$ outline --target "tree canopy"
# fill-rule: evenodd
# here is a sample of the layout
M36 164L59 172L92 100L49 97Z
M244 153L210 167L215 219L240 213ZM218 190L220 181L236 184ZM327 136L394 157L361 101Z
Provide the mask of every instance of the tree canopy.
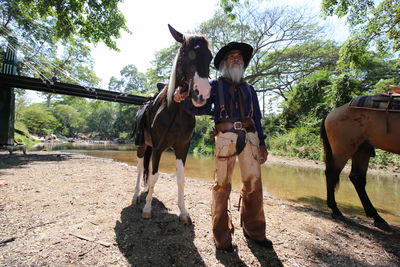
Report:
M253 57L246 71L246 80L255 85L258 91L267 91L276 93L285 98L285 94L292 89L292 85L301 78L317 70L327 67L336 61L338 57L338 49L333 42L319 41L324 34L324 28L319 24L314 15L308 14L306 9L298 8L290 8L286 6L265 7L249 2L245 6L238 3L234 11L235 19L233 20L221 11L217 12L211 19L201 24L198 30L207 36L211 41L214 54L223 46L232 41L246 42L252 45L254 49Z
M345 17L351 28L351 36L344 46L341 52L341 61L346 65L355 66L363 61L365 53L368 49L372 48L382 53L393 56L397 55L400 48L400 29L399 25L400 17L400 2L391 0L374 1L370 0L322 0L322 8L327 16L335 15L339 17Z
M62 39L69 39L75 37L80 37L87 41L95 44L102 41L109 47L113 49L117 49L116 43L114 38L119 38L122 30L130 32L125 23L125 18L118 8L118 4L122 0L70 0L66 1L62 0L38 0L34 1L26 0L2 0L0 7L1 13L0 17L2 22L0 33L3 35L8 29L14 32L19 31L27 33L34 33L38 28L51 26L51 33L55 41Z

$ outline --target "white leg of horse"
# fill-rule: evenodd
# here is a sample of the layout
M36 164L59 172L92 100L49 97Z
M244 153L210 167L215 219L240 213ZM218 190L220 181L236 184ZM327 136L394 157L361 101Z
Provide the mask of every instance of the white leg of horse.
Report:
M146 197L146 203L143 209L142 213L142 217L145 218L151 218L151 206L154 190L155 185L158 179L159 174L157 171L157 173L153 175L153 174L149 176L148 185L148 193Z
M184 196L184 188L185 182L184 167L183 163L181 159L177 159L176 162L177 183L178 185L178 206L180 210L180 214L179 219L182 223L187 224L191 224L191 220L188 212L185 207Z
M142 158L138 158L137 173L137 177L135 189L134 194L132 200L132 205L136 205L138 203L140 190L140 182L142 178L143 172L143 163L144 157Z

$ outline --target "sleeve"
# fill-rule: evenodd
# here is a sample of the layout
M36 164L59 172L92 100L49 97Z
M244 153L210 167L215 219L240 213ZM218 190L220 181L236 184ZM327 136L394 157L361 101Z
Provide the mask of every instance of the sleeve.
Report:
M251 87L251 92L253 104L254 111L253 114L253 119L255 123L255 128L256 128L260 143L260 146L265 146L265 140L266 136L263 131L261 123L261 119L262 115L261 112L257 95L256 91L255 91L253 86L251 84L250 89Z
M190 97L188 97L182 102L184 110L190 114L193 115L210 115L213 101L213 96L211 95L209 99L207 101L205 105L200 107L196 107L193 105Z

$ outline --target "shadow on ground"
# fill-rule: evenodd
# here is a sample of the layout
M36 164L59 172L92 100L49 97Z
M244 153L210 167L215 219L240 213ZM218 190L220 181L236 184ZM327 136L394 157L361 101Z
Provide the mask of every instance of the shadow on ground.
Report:
M328 211L328 208L326 203L326 199L324 199L317 197L312 196L314 197L309 196L311 197L303 197L297 198L294 202L308 205L319 210L323 210ZM338 206L341 211L345 214L351 214L357 216L364 217L365 219L365 212L363 208L364 207L349 204L339 203L338 202ZM383 209L376 208L376 209L381 215L384 214L389 214L394 215L394 214L387 210Z
M332 236L339 235L337 236L342 236L349 240L356 233L367 239L375 242L381 245L384 249L386 253L390 253L390 258L400 266L400 227L391 225L392 231L390 232L379 229L373 225L373 220L369 218L366 219L354 216L347 216L344 213L345 217L344 220L335 220L339 224L332 233ZM324 262L332 262L336 261L341 262L346 261L346 258L338 259L338 257L347 257L344 255L330 251L325 251L320 248L315 248L315 256ZM297 206L292 209L309 214L316 217L321 217L330 220L334 220L332 217L330 211L324 210L310 206ZM314 199L312 200L308 200L302 199L301 202L305 203L318 202L322 201L321 199L318 201ZM355 262L355 259L349 259L349 262ZM333 243L338 241L332 240ZM381 210L380 212L385 212Z
M144 193L140 195L141 202L135 206L128 206L122 210L120 221L116 221L115 230L117 244L119 249L132 266L206 266L193 242L195 234L193 225L184 225L179 222L178 216L170 213L164 205L157 198L153 198L152 207L152 219L143 219L141 216L141 211L146 194Z
M42 162L46 162L63 161L71 159L75 155L66 153L43 154L31 152L30 154L29 151L26 155L19 153L15 153L11 154L7 153L0 153L0 169L6 169L10 168L21 167L35 161Z

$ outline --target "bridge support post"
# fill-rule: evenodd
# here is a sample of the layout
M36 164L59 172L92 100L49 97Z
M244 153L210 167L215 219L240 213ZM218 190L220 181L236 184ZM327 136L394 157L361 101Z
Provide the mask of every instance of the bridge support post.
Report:
M14 88L10 88L3 84L0 84L0 146L14 146L14 132L15 110L15 99ZM16 66L17 60L15 52L17 47L17 40L13 37L8 37L8 46L4 58L3 65L1 71L2 73L11 74L16 74Z

